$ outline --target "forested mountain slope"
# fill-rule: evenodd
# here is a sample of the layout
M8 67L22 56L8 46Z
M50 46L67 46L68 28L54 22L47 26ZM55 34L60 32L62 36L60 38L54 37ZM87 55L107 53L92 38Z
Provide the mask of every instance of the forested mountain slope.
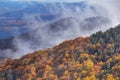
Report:
M89 37L80 37L73 40L64 41L64 42L59 45L52 48L47 48L49 49L36 51L33 53L31 53L22 57L23 58L13 60L7 59L3 59L0 63L0 80L120 80L120 25L116 26L118 27L112 28L110 29L105 32L101 32L101 31L94 34Z

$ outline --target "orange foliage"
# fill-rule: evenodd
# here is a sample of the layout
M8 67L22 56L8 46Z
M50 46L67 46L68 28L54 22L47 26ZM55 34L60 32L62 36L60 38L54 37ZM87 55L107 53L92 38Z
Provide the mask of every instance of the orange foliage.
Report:
M35 78L36 74L36 69L33 65L33 67L31 67L31 73Z
M113 76L112 74L108 74L107 79L105 80L116 80Z

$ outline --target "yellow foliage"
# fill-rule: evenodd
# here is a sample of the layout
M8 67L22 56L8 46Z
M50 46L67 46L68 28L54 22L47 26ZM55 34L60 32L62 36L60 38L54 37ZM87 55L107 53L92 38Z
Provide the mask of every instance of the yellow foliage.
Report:
M51 60L47 60L46 64L51 65L53 64Z
M74 78L77 78L77 73L75 73L73 74Z
M79 78L77 78L77 80L82 80Z
M69 53L66 53L65 56L66 57L68 58L69 57Z
M32 75L30 74L28 74L29 78L26 80L34 80Z
M91 71L90 74L91 75L95 75L97 73L95 71Z
M97 63L100 67L101 66L103 65L103 62L101 61Z
M57 66L58 71L59 70L63 68L67 68L66 67L64 64L60 64L62 65Z
M52 79L57 80L58 80L58 77L57 76L53 74L50 74L46 77L51 80L51 79L54 80Z
M34 76L36 76L36 69L33 65L33 67L31 67L31 74Z
M107 48L108 48L112 47L112 44L107 44Z
M69 71L67 69L64 73L64 75L68 75L69 73Z
M70 46L70 50L74 50L74 46Z
M87 71L83 70L82 70L81 74L84 75L88 74L87 73Z
M68 60L65 58L63 58L62 61L64 63Z
M82 79L85 80L97 80L95 76L93 74L92 76L88 76Z
M80 55L80 57L84 57L88 58L90 56L86 53L84 53Z
M88 80L97 80L95 76L93 75L89 77L90 79Z
M76 68L78 69L82 69L82 64L78 64L80 63L76 64Z
M59 79L62 80L70 80L70 76L63 76Z
M112 74L108 74L107 79L105 80L116 80L113 76Z
M88 59L89 60L84 61L83 65L85 66L82 66L86 69L90 69L93 68L94 64L92 60Z
M96 47L101 48L101 44L99 42L98 44L97 42Z
M48 65L46 65L45 70L47 71L51 71L52 69L52 67Z
M116 61L119 60L120 60L120 55L116 55L114 58Z
M88 76L84 78L82 79L84 80L90 80Z

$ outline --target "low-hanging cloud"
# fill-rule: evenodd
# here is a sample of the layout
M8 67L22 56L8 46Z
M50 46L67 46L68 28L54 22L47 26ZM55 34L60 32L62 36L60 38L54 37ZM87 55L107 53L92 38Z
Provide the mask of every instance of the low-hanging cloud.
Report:
M39 49L44 49L57 45L63 41L66 40L78 37L79 36L88 36L100 30L102 30L104 31L110 27L118 25L120 22L120 18L119 13L120 11L119 0L84 0L84 7L81 8L80 6L75 6L74 9L68 6L66 6L62 3L58 4L60 5L60 7L56 7L56 4L52 3L51 2L52 6L50 9L45 2L44 5L52 13L59 13L59 16L55 19L52 21L46 21L42 20L39 16L39 14L25 14L23 18L23 19L27 21L28 25L24 27L28 27L32 30L29 34L30 38L26 39L24 39L20 37L13 40L13 43L16 49L15 53L11 50L6 50L2 51L2 53L6 52L5 57L14 58L18 58L24 55ZM40 18L39 22L35 17L39 17ZM26 0L29 1L31 0ZM65 0L67 1L69 0Z
M119 6L120 0L88 0L88 2L91 6L92 5L96 6L97 9L97 13L98 12L102 15L109 17L111 20L113 25L112 26L118 25L120 22L120 14L119 16L120 10L120 4ZM101 8L100 9L100 7L101 7Z

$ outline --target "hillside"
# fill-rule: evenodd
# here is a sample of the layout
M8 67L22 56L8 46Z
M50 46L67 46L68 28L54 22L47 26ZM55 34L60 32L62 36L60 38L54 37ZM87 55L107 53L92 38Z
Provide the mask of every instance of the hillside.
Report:
M28 53L30 54L24 56L19 59L12 60L8 59L3 59L0 63L0 80L120 80L120 25L116 26L118 27L112 28L110 29L105 32L101 32L101 31L94 34L89 37L80 37L73 40L69 40L64 42L59 45L52 48L47 48L49 49L36 51L33 53Z

